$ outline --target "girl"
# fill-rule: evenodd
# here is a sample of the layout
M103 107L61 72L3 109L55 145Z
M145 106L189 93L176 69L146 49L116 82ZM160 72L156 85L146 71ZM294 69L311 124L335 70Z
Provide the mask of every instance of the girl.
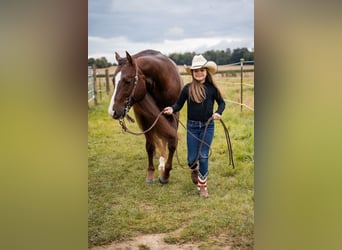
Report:
M181 110L186 100L188 105L187 116L187 146L188 154L187 158L188 164L191 170L191 176L193 183L197 185L198 192L200 197L208 197L207 181L208 171L208 157L210 146L212 142L214 134L214 122L212 119L205 132L205 126L208 119L212 117L215 120L221 119L221 115L225 108L225 103L218 87L213 80L213 76L217 70L217 66L215 62L206 60L202 55L195 55L192 61L192 66L185 66L185 70L192 76L192 82L185 85L176 103L173 105L164 109L164 114L170 115ZM218 105L217 110L213 113L214 104L215 100ZM200 153L199 151L201 140L204 140Z

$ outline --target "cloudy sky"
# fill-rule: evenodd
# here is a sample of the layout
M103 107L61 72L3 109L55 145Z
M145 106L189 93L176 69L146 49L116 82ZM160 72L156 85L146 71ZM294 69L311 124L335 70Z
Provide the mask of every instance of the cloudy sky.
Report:
M114 55L115 51L124 57L126 49L131 55L145 49L153 49L158 50L167 55L174 52L178 53L191 52L202 53L208 50L224 50L229 47L232 51L236 48L246 47L250 49L254 48L254 0L88 0L88 57L98 58L105 56L109 62L116 62Z

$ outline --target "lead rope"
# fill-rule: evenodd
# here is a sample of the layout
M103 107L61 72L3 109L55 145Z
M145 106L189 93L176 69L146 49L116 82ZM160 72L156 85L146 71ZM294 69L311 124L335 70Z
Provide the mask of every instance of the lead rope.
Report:
M142 135L150 131L156 124L159 119L163 113L163 111L161 111L156 118L152 125L147 129L141 132L134 132L128 129L128 128L125 123L124 118L119 119L119 123L121 126L123 131L137 136ZM176 157L179 165L182 166L183 166L180 162L178 154L178 151L176 147ZM126 113L127 118L130 122L134 122L134 119L127 114ZM176 116L174 116L177 121L179 121Z
M227 143L228 150L229 156L228 155L229 161L229 165L232 165L233 169L235 169L235 166L233 156L233 152L230 138L228 129L222 120L221 118L220 121L224 129L225 134Z
M229 165L232 165L233 169L235 169L235 166L233 156L233 152L230 138L228 129L222 120L221 118L220 121L224 129L226 140L227 144L228 152ZM199 149L198 154L195 161L194 160L193 166L197 162L200 156L203 145L204 144L208 146L210 151L209 156L211 155L211 147L203 140L205 139L200 139L198 138L189 131L187 129L185 125L179 120L179 122L187 131L189 133L195 138L201 142ZM213 117L210 117L206 123L204 132L203 137L204 138L207 131L207 128L209 124L213 119Z
M153 129L153 128L156 124L163 113L163 111L161 111L158 115L155 120L149 128L141 132L134 132L128 129L125 123L123 118L119 120L119 122L124 132L127 132L133 135L142 135L148 132ZM221 118L220 121L224 129L227 144L228 152L229 165L233 165L232 166L234 170L235 166L233 156L233 152L230 138L228 129L222 120ZM211 155L211 147L202 139L198 138L193 134L189 131L187 130L186 126L182 123L180 119L177 118L175 114L173 114L174 117L185 129L189 133L195 138L201 142L198 153L197 157L194 164L196 163L200 156L201 150L204 144L208 146L210 151L209 156ZM203 138L204 138L209 124L213 119L211 116L206 123ZM181 165L179 159L178 155L178 151L176 148L176 155L179 165Z
M129 130L125 123L123 118L120 119L119 122L123 130L124 131L134 135L142 135L148 132L153 129L153 128L156 124L158 121L160 117L163 113L163 111L161 111L156 118L152 125L147 129L141 132L134 132L130 130ZM130 119L132 119L131 117Z

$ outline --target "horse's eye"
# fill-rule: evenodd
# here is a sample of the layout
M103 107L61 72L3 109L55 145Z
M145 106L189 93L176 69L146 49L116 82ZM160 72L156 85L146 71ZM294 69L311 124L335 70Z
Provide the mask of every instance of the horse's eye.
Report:
M132 80L128 79L124 79L126 80L123 80L125 84L130 84Z

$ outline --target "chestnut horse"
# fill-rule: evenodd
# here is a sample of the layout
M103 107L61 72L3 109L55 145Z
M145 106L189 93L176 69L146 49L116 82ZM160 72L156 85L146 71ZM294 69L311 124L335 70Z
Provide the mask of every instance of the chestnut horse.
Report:
M177 135L178 123L178 114L171 116L160 115L161 111L166 107L175 103L183 86L183 82L176 65L173 61L164 55L157 51L151 50L145 50L131 56L126 50L126 58L121 58L119 54L115 51L115 55L118 65L113 75L114 92L108 110L109 115L116 119L122 120L126 117L130 107L133 107L134 113L140 129L149 132L144 133L146 140L145 146L148 157L148 170L146 180L147 183L153 183L154 170L153 159L157 148L161 150L160 164L161 170L158 180L163 184L168 183L169 178L172 167L172 159L178 143ZM166 151L166 145L168 149L168 156L165 163ZM159 116L157 123L149 130Z

